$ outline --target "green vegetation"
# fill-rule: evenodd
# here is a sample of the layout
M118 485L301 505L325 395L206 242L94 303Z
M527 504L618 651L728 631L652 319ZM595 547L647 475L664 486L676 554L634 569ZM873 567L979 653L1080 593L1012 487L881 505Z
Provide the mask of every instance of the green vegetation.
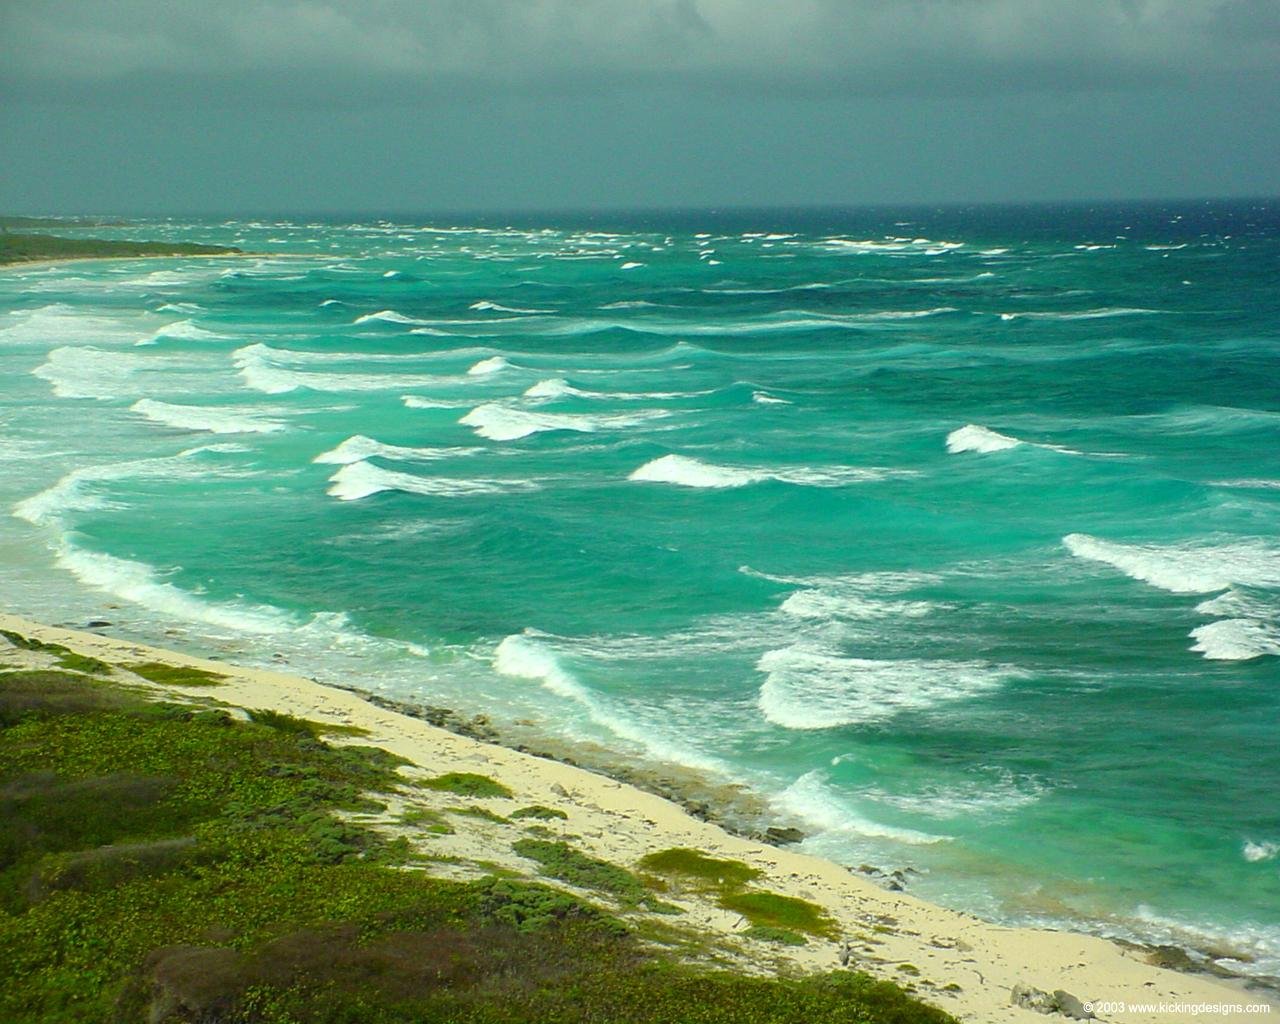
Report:
M155 662L128 664L123 667L136 675L159 685L180 687L213 686L220 685L226 681L226 676L189 666L178 666Z
M404 1024L410 1020L481 1024L684 1024L950 1024L950 1016L919 1003L897 986L848 971L802 979L762 978L706 969L649 949L619 920L587 902L540 885L496 877L457 883L395 866L408 849L336 814L374 808L376 796L402 787L397 759L377 749L329 745L285 715L238 722L224 712L149 700L97 678L47 670L0 673L0 964L0 1019L9 1024L94 1024L222 1022L226 1024ZM628 873L609 874L588 857L546 843L529 851L614 893L644 891Z
M564 842L533 838L522 838L514 843L512 848L518 855L539 863L540 873L578 887L608 894L624 906L641 907L655 913L670 914L682 913L680 908L656 899L647 890L643 882L630 872L616 865L585 855Z
M37 639L25 637L15 632L0 629L0 636L14 646L27 651L46 653L56 658L59 667L88 674L103 675L110 673L111 667L100 660L73 652L63 645L41 641Z
M746 929L742 934L748 937L761 941L790 946L799 946L807 944L807 940L803 935L788 929L765 925L757 925Z
M532 818L544 820L561 819L567 819L568 815L561 810L540 805L532 805L515 810L510 816L513 819Z
M804 900L766 891L751 891L727 894L721 897L719 903L725 909L739 913L755 926L777 927L832 939L837 938L838 934L835 924L819 906Z
M761 876L759 870L739 861L711 857L696 850L683 848L672 848L646 855L639 863L642 868L656 875L694 887L727 890L738 889Z
M508 819L480 805L468 805L463 807L449 808L449 813L463 815L503 824L510 823Z
M897 966L897 970L902 973L911 976L920 976L920 969L911 963L902 963Z
M460 796L476 798L498 797L509 798L514 795L510 789L490 777L473 773L451 772L422 781L420 785L428 789L449 792Z
M440 812L425 808L411 808L404 811L400 816L400 820L403 824L419 828L427 833L441 835L455 833L455 829L448 822Z
M3 232L0 236L0 264L11 264L41 260L91 258L124 258L142 256L172 256L238 254L242 250L232 247L191 243L157 242L143 242L95 239L73 239L39 233L23 234Z

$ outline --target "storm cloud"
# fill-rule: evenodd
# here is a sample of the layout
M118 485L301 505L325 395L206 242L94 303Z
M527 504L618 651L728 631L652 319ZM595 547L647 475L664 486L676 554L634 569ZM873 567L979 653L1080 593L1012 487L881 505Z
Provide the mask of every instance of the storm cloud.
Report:
M462 206L806 203L1134 195L1242 194L1274 191L1280 141L1273 108L1280 95L1280 4L1272 0L502 0L235 0L197 5L158 0L30 0L0 5L0 141L18 154L0 201L46 209L68 190L93 204L239 207L396 208ZM178 156L227 161L234 181L165 165ZM318 168L314 176L285 188L289 160ZM59 155L87 158L99 175L59 162Z

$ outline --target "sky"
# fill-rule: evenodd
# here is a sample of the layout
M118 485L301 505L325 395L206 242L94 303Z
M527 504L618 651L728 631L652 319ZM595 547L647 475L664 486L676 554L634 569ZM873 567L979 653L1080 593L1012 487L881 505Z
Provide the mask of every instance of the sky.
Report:
M1280 0L357 0L0 0L0 212L74 214L399 213L440 211L840 205L1270 196L1280 191Z

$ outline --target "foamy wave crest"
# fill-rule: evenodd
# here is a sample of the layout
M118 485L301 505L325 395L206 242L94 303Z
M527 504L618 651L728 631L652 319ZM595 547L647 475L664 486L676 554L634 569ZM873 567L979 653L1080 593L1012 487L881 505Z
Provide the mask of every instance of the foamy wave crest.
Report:
M269 394L281 394L304 388L322 392L380 391L410 387L426 387L459 382L459 378L442 376L301 371L282 365L286 361L310 364L342 361L371 362L399 361L399 356L362 356L345 353L334 354L281 351L259 342L236 350L232 354L232 361L247 387Z
M219 434L260 433L276 432L285 429L286 424L281 421L237 412L220 407L193 406L174 404L148 399L142 399L131 405L130 410L141 415L154 422L181 429L203 431Z
M462 424L472 427L479 436L494 440L503 441L519 439L539 432L566 431L591 433L603 430L628 428L667 415L664 411L633 414L603 414L597 415L546 413L519 409L496 403L487 403L476 408L458 421Z
M356 325L379 322L403 325L425 325L430 322L413 318L390 309L386 309L376 312L359 316L352 323Z
M385 491L392 491L436 497L465 497L537 490L539 485L533 481L443 478L430 478L384 469L364 460L342 466L330 479L329 495L343 501L357 500Z
M795 618L824 620L833 619L864 620L902 617L919 618L929 614L936 606L926 601L899 601L869 598L858 592L834 589L809 589L797 591L787 597L780 606L780 611Z
M419 409L451 409L471 407L474 403L474 398L458 399L450 399L430 398L414 395L404 395L401 399L406 408Z
M1100 319L1119 317L1161 314L1163 310L1140 308L1116 307L1077 311L1024 311L1000 313L1000 318L1006 321L1021 320L1019 319L1070 321Z
M140 358L124 353L90 347L68 347L64 346L50 351L44 364L31 371L36 376L49 382L55 396L62 398L109 400L118 398L130 391L133 376L142 364Z
M774 396L762 391L757 390L752 392L752 401L758 404L771 405L788 405L793 404L788 400Z
M161 327L148 337L134 343L138 346L152 345L164 340L177 340L206 341L227 340L225 336L198 326L192 320L188 319L175 322Z
M494 669L501 675L538 682L549 691L581 706L591 721L619 737L635 744L660 760L671 761L708 771L723 772L725 767L714 759L664 741L656 731L633 722L609 708L562 664L555 651L527 633L507 636L499 643L494 653Z
M1280 589L1280 548L1260 540L1242 540L1216 544L1197 543L1160 545L1120 544L1081 534L1070 534L1062 540L1072 556L1109 565L1132 578L1173 593L1191 594L1217 592L1235 585Z
M553 378L539 381L524 391L522 397L533 398L550 399L574 396L586 396L591 393L585 392L570 385L568 381L562 378Z
M511 364L502 356L493 356L478 362L469 368L467 374L474 376L489 375L510 368Z
M810 588L840 591L886 593L897 594L941 582L943 577L937 574L911 571L887 571L805 576L788 576L765 573L746 565L739 567L739 572L750 577L776 583Z
M311 462L319 464L347 465L375 457L380 457L402 461L434 461L474 453L480 449L459 447L437 448L408 447L385 444L364 435L352 435L335 447L316 456Z
M220 603L208 601L159 578L155 569L143 563L120 558L103 553L84 550L64 540L55 551L57 564L73 574L81 583L143 607L171 619L203 623L232 633L277 634L292 631L297 625L290 616L275 607L237 602Z
M543 309L510 307L486 300L480 300L467 307L472 310L501 312L523 314L545 314L554 312L553 310Z
M811 827L826 833L840 833L894 841L910 845L927 845L947 841L952 837L927 833L912 829L896 827L873 821L855 809L847 799L828 783L821 769L816 769L803 775L772 801L784 815L793 816Z
M902 712L924 710L952 701L974 697L995 689L1014 673L982 663L915 660L875 660L845 657L818 644L803 642L764 653L756 667L767 676L759 691L758 705L766 720L790 730L808 730L881 721Z
M1192 630L1190 635L1196 642L1190 649L1201 654L1208 660L1244 661L1266 656L1280 656L1280 631L1268 623L1250 619L1230 618L1207 623Z
M628 477L631 481L665 483L694 488L735 488L769 480L803 486L826 487L840 487L898 476L911 475L911 471L858 467L745 468L710 464L686 456L671 454L654 459L633 471Z
M952 431L947 437L946 442L947 452L954 454L969 451L983 453L1012 449L1022 444L1021 440L999 433L981 425L970 424Z

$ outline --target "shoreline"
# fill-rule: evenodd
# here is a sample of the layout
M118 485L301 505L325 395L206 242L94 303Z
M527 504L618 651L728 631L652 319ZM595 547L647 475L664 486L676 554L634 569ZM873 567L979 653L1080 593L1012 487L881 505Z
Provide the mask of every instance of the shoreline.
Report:
M199 259L203 260L218 259L267 258L315 258L311 254L293 253L249 252L226 252L222 253L150 253L131 255L76 256L56 257L42 257L30 260L16 260L0 263L0 272L19 268L38 267L83 262L95 262L170 259Z
M518 791L521 799L563 811L576 834L575 842L594 856L632 869L643 855L668 847L693 848L717 857L732 857L759 869L771 890L818 904L838 922L843 942L822 940L769 955L773 970L817 971L837 968L844 954L852 965L881 977L916 984L919 996L973 1023L1045 1020L1043 1014L1010 1004L1010 992L1017 984L1109 1005L1099 1018L1122 1023L1191 1019L1134 1004L1264 1004L1280 1009L1273 994L1246 990L1244 980L1172 971L1151 961L1160 952L1080 933L1002 926L935 905L832 862L730 830L707 800L702 815L676 782L659 795L648 790L641 769L622 782L604 773L605 765L579 766L572 755L501 745L502 737L483 720L392 701L342 685L326 685L294 674L249 668L89 632L47 626L0 612L0 629L63 645L80 654L115 665L139 659L197 668L226 677L216 689L151 686L164 692L244 709L266 708L361 732L357 742L384 748L427 771L479 770ZM731 941L743 922L722 909L693 906L688 923ZM471 857L526 872L529 868L499 843L480 843ZM1200 1010L1202 1020L1256 1020L1263 1012L1211 1013ZM12 666L17 649L0 648L0 669Z

